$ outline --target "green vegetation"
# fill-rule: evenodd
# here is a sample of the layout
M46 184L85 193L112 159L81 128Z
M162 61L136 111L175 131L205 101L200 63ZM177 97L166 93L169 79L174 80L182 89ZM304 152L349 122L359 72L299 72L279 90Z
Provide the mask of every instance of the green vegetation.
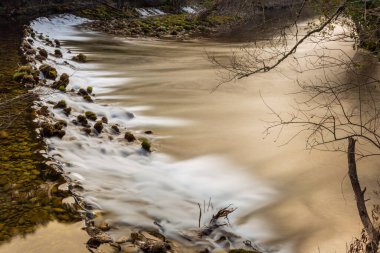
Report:
M97 120L97 116L94 112L88 111L86 111L85 114L86 118L90 120L95 121Z
M53 108L56 108L63 109L67 108L67 104L65 100L61 100L58 102L57 103Z
M92 94L93 90L93 87L92 86L88 86L86 90L88 94Z
M48 79L55 80L57 77L58 76L57 71L55 68L47 64L42 64L39 68L40 71L42 72L46 79Z
M141 138L141 142L142 140L141 145L142 149L143 149L148 152L151 152L151 144L148 139L144 138Z

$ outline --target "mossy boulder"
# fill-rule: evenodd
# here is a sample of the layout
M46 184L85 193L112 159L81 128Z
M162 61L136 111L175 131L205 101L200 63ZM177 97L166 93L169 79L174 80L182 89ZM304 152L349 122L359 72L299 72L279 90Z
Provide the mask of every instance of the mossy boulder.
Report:
M77 120L82 126L86 126L88 125L88 121L86 117L83 115L79 115L77 116Z
M61 138L67 133L63 130L62 129L64 125L60 121L53 125L47 122L43 122L41 126L42 132L41 130L43 137L51 138L49 137L57 137Z
M142 138L141 141L141 145L142 149L148 152L151 152L151 144L148 139L144 138Z
M93 101L93 100L90 95L84 95L83 98L85 100L88 102L92 103Z
M103 128L103 122L101 121L97 121L94 125L94 129L100 134L102 132Z
M60 41L58 40L54 40L56 47L60 47L61 45Z
M88 94L92 94L93 90L93 87L89 86L88 86L86 90Z
M136 139L134 135L130 132L126 132L124 136L125 139L129 142L134 142Z
M67 116L69 116L71 114L72 108L70 107L65 108L63 109L63 113Z
M73 56L72 59L74 61L82 63L86 63L87 61L87 56L81 53L76 56Z
M49 116L50 113L48 107L46 106L42 106L38 111L37 109L37 114L41 115L46 117Z
M120 130L118 126L116 125L112 125L111 128L112 129L114 133L119 134L120 132Z
M60 51L62 50L56 49L54 52L54 56L58 58L62 58L63 56L62 52Z
M90 120L95 121L97 120L97 116L94 112L88 111L86 111L85 114L86 118Z
M63 73L60 77L60 79L52 84L52 88L57 89L63 89L61 88L62 86L64 90L65 90L70 81L69 79L69 75L67 73Z
M38 83L39 79L39 71L35 70L31 65L25 65L20 67L16 70L16 71L13 76L13 80L20 83L25 84L34 84Z
M67 104L65 100L61 100L58 102L57 103L53 108L57 109L55 108L63 109L67 108Z
M53 67L47 64L42 64L39 68L39 69L43 74L46 79L56 80L58 73L57 75L57 70Z
M40 50L39 48L39 55L46 59L47 57L48 59L48 53L45 49L41 48Z
M84 96L89 94L88 93L85 89L81 88L80 88L78 92L78 95Z
M101 118L101 120L104 124L108 124L108 118L104 116Z

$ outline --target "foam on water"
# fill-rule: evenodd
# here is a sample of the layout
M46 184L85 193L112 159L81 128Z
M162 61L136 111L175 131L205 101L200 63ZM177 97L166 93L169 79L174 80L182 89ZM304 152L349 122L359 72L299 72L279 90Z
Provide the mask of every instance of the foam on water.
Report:
M31 26L37 32L62 41L63 58L56 58L50 55L47 63L55 66L60 74L64 72L70 74L70 83L67 90L85 88L89 85L94 86L94 92L99 95L95 98L95 103L86 103L81 97L68 93L55 93L41 98L43 102L55 114L55 118L69 121L64 139L52 138L47 140L50 149L49 154L63 163L65 171L71 179L81 183L85 190L80 194L96 208L102 209L113 214L113 220L121 224L142 227L157 227L156 222L164 234L172 238L179 239L180 235L198 227L198 204L212 199L214 210L202 215L202 224L207 224L216 209L232 204L239 209L230 216L231 225L230 230L246 239L254 240L270 238L271 232L263 221L252 218L240 225L239 217L247 216L273 201L279 194L263 183L252 177L252 173L246 174L234 164L219 155L212 155L181 161L175 161L169 156L158 151L148 154L141 149L139 145L127 145L122 135L109 139L111 132L107 127L99 136L87 136L80 131L80 127L74 125L71 120L86 111L92 111L101 116L107 116L110 124L118 124L124 131L131 127L145 127L153 124L170 127L192 123L179 119L143 116L137 113L152 108L124 108L114 104L108 105L96 102L97 97L101 98L103 93L119 85L128 85L128 79L111 77L112 73L99 70L99 65L92 63L81 64L71 61L72 51L79 52L80 48L67 48L65 41L88 40L75 26L88 20L69 15L50 18L40 18L32 22ZM47 101L57 102L63 98L73 110L70 120L62 112L53 109ZM43 47L50 53L54 53L54 49L37 40L33 47ZM153 141L161 137L145 135ZM48 93L50 88L37 88L43 90ZM113 99L106 95L103 99ZM119 95L116 99L123 99Z
M135 10L139 13L141 17L147 17L154 16L165 15L166 13L161 10L157 8L136 8Z

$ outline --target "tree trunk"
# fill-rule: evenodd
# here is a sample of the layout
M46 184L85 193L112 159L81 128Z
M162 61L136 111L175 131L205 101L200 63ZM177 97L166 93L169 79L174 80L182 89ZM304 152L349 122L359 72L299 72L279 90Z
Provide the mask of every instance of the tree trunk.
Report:
M348 171L350 180L355 196L357 207L361 221L366 232L367 232L369 241L366 246L366 253L376 253L378 248L379 242L379 233L374 226L370 218L366 207L365 200L364 196L366 189L362 190L358 177L357 172L356 162L355 155L355 145L356 141L351 137L347 140L349 141L348 150L347 155L348 153Z

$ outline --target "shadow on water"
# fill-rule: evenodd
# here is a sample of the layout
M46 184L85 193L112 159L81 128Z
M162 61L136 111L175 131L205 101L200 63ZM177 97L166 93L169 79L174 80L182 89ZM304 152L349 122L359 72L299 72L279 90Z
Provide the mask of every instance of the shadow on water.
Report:
M28 91L17 83L12 82L12 75L20 60L18 50L22 37L22 26L27 23L27 20L0 19L0 126L0 244L2 245L17 236L23 237L36 231L38 227L54 220L61 222L68 223L79 221L80 217L76 210L69 206L62 204L62 200L69 196L68 190L62 191L58 190L58 186L64 182L64 178L45 164L46 159L36 151L44 148L41 142L37 138L32 122L33 114L30 108L32 101L22 100L7 106L1 104L8 99L16 97Z

